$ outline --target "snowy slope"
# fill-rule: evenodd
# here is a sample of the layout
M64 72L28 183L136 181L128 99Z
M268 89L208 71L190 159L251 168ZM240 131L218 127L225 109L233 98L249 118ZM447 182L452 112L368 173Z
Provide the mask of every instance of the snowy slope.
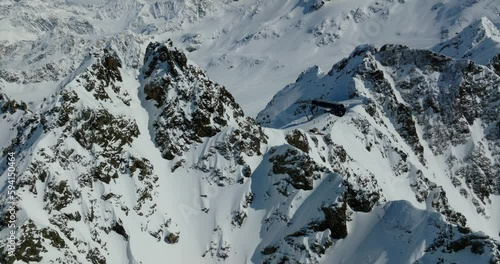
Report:
M433 47L434 51L459 59L468 59L484 65L490 64L492 59L498 54L500 53L500 31L488 18L484 17L470 25L450 40Z
M498 226L498 188L478 182L467 183L467 174L457 174L454 181L447 173L464 168L497 182L498 153L489 149L499 143L494 130L483 130L493 116L485 107L463 138L439 154L420 136L413 142L404 118L437 118L435 111L412 112L419 100L410 101L395 83L398 79L415 78L417 88L427 83L430 90L435 80L422 78L439 74L447 81L443 64L455 65L455 73L490 92L491 98L485 105L498 104L498 76L486 67L457 61L426 51L409 49L401 46L387 46L381 51L367 45L360 47L347 59L336 64L328 77L315 67L298 78L298 83L323 92L336 90L345 91L331 94L351 100L353 105L343 118L319 112L312 120L297 124L291 119L287 129L262 128L251 118L246 117L232 96L220 85L211 80L170 43L153 43L148 45L138 73L127 69L122 59L124 55L113 46L93 53L36 109L2 95L2 116L12 130L2 133L3 152L16 152L19 202L17 206L18 248L9 263L154 263L166 260L170 263L433 263L440 262L486 263L499 261ZM397 112L390 106L403 100L411 114ZM473 166L475 161L492 163L491 171L480 170ZM2 186L6 185L6 156L2 154ZM427 54L419 62L407 61L417 53ZM351 79L351 85L336 85L335 77L341 80ZM391 70L391 64L404 65L402 73ZM6 237L9 230L2 221L1 237ZM381 79L371 78L378 69L384 73ZM376 90L373 82L385 84L384 90ZM416 122L415 127L421 136L425 129ZM425 146L422 154L414 147L419 144ZM331 86L315 85L323 81ZM456 110L456 116L468 113ZM455 160L445 162L454 153ZM445 135L437 132L431 138ZM391 91L393 96L380 96ZM450 83L450 91L458 84ZM2 201L8 198L3 190Z

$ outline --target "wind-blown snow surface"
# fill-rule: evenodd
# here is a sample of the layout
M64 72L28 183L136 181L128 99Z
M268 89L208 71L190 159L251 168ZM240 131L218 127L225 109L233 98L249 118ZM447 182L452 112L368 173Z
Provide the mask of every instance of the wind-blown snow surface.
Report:
M498 128L491 122L498 122L498 75L488 68L466 61L459 61L426 51L391 45L379 51L370 46L359 47L346 59L336 64L327 77L315 67L298 78L298 85L292 86L301 91L301 84L323 93L349 100L353 104L343 118L317 112L312 120L298 124L292 118L287 129L262 128L252 119L245 116L233 97L223 87L212 81L170 43L149 43L138 76L123 64L123 54L112 45L92 54L36 109L2 94L2 125L13 129L3 132L2 186L6 185L6 152L15 151L18 173L17 248L13 263L157 263L164 260L173 263L484 263L499 261ZM439 102L418 110L421 94L419 89L431 89ZM2 220L1 238L6 237L9 231ZM420 120L427 118L430 127L420 126ZM449 130L440 130L450 122L457 123ZM443 102L443 92L451 93L450 100ZM455 107L442 112L432 107ZM269 117L272 121L286 107ZM450 85L436 87L436 82ZM469 102L481 102L480 107Z
M8 94L37 89L47 91L40 99L51 94L54 81L59 81L75 70L87 54L111 44L121 51L124 66L137 68L142 59L144 49L151 40L165 41L169 38L191 52L186 55L207 71L209 76L226 87L232 93L248 115L255 116L280 88L291 82L306 68L316 64L325 69L347 55L358 45L368 43L379 47L387 43L399 43L418 48L431 47L454 36L459 31L481 17L487 17L495 24L500 23L498 2L494 0L475 1L463 0L442 1L438 0L385 0L381 1L361 0L350 1L302 0L252 0L248 1L214 0L199 1L187 0L151 1L141 0L81 1L77 0L23 1L8 0L0 4L0 85Z

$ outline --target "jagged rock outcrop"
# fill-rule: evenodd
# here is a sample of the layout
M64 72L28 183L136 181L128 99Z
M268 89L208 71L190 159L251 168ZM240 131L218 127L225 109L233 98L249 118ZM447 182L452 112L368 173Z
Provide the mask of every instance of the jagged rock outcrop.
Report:
M225 175L208 164L214 153L218 153L228 160L233 160L239 168L230 170L239 170L243 176L249 177L251 172L243 159L243 155L250 156L261 155L261 149L263 144L267 143L267 138L261 129L252 118L245 117L242 110L233 97L224 87L210 80L202 70L188 63L185 54L173 47L172 42L164 43L152 43L147 47L142 73L145 81L143 88L145 99L151 102L150 122L153 133L153 139L162 153L163 158L176 161L176 165L174 170L185 165L183 155L188 151L206 140L219 134L221 137L206 155L201 156L199 161L194 164L193 168L210 173L210 179L220 185L234 182L234 175Z
M121 104L129 107L128 100L123 100L128 94L122 86L119 58L109 50L105 50L101 53L93 55L88 67L35 110L27 111L26 105L7 100L5 104L8 115L14 115L17 109L23 109L24 114L16 120L17 135L3 148L3 152L14 152L18 166L17 191L20 200L32 198L51 217L47 220L49 227L40 228L40 219L32 217L19 221L19 238L15 256L9 259L9 264L18 261L45 261L41 253L56 250L62 254L51 260L60 263L79 263L78 254L86 254L88 260L94 263L106 263L105 251L106 243L101 239L112 230L125 236L124 229L111 221L108 210L101 206L112 201L118 201L120 196L108 193L103 201L96 186L114 186L120 177L134 178L139 184L131 188L138 190L133 208L139 214L154 212L154 205L149 204L155 195L153 188L157 179L147 159L135 157L130 151L130 147L140 134L137 124L134 120L105 107L103 103ZM81 223L87 226L91 241L75 235L76 227ZM120 208L127 214L131 208L124 205ZM17 214L25 213L27 209L23 208ZM79 252L74 252L74 247L80 247ZM147 203L149 208L141 209ZM86 207L90 210L81 210Z
M349 212L357 211L368 212L378 203L385 201L384 189L391 188L388 183L402 176L408 179L409 191L419 203L440 213L450 225L464 228L472 223L467 217L489 219L494 213L485 209L492 207L492 201L487 197L499 195L498 182L499 157L497 153L499 131L497 127L500 77L491 68L464 60L456 60L427 50L415 50L399 45L386 45L379 49L369 46L360 46L347 58L335 64L326 75L317 67L313 67L300 75L295 84L290 84L277 94L258 116L257 121L265 126L278 128L294 123L286 138L289 143L305 152L309 152L308 145L324 161L329 160L328 169L343 176L346 188L345 198ZM330 102L339 102L349 107L345 117L336 117L320 109L304 110L303 103L315 99ZM292 259L293 253L283 255L283 248L278 244L268 244L264 251L270 263L279 263L280 259ZM392 176L385 178L380 175L383 164L375 165L361 153L369 153L370 159L382 158L379 162L388 162L386 169ZM468 209L458 209L448 197L461 195L469 205ZM323 141L312 142L304 139L296 128L309 128L310 138L323 135ZM315 253L297 246L306 244L296 243L293 251L287 248L286 252L302 252L307 255L309 260L319 259ZM319 221L317 227L343 223L343 219ZM494 242L485 242L491 246L492 262L498 253ZM355 163L364 164L367 172L358 173ZM342 225L334 227L339 238L344 236ZM443 160L444 167L437 166L436 159ZM336 208L343 208L339 198ZM293 161L293 155L289 155L288 160ZM327 210L325 217L333 214ZM290 173L291 179L295 173Z

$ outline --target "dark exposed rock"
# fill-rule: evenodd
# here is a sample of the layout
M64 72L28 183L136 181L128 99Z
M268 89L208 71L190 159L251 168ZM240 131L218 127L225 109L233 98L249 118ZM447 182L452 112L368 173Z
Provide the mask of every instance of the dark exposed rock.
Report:
M480 200L484 202L488 200L490 195L499 192L498 180L500 179L498 175L499 171L498 169L486 155L483 149L480 147L474 150L466 159L467 163L456 171L454 175L465 179L466 184L474 190Z
M160 108L162 103L164 102L166 94L166 90L165 87L168 87L170 83L170 78L165 78L167 79L164 79L149 83L148 84L144 86L145 99L148 100L155 100L156 102L155 106L159 108Z
M496 74L500 76L500 54L496 54L495 57L492 58L490 62L490 66L496 73Z
M104 49L104 52L102 56L96 58L97 62L93 64L87 71L80 76L78 82L82 83L86 90L92 93L95 99L100 100L110 100L109 92L106 88L110 87L115 93L120 94L120 87L116 84L123 81L120 71L122 64L117 54L110 50ZM124 103L128 105L127 101L124 99Z
M105 48L102 55L96 57L96 63L92 64L84 73L80 75L78 80L88 92L92 93L95 99L100 100L107 101L111 100L109 93L115 93L120 100L126 105L130 105L130 100L128 92L122 90L119 83L123 81L120 71L122 65L121 61L116 52Z
M251 176L252 172L251 168L249 167L251 166L245 165L242 170L242 174L243 176L248 178L249 177Z
M111 230L124 237L124 239L128 241L129 237L125 229L121 223L120 222L116 222L112 225Z
M127 149L140 134L135 120L116 115L102 108L82 108L77 92L65 89L57 96L53 107L43 115L22 119L17 129L30 132L15 139L7 150L29 149L28 140L34 141L36 133L49 133L62 131L56 144L38 152L39 157L28 162L26 171L19 179L19 188L28 188L34 194L41 191L40 185L44 186L44 203L50 210L50 224L57 227L57 231L45 228L33 233L28 243L23 239L21 262L40 261L37 256L42 255L47 244L62 250L72 242L91 263L106 263L106 244L102 236L113 231L129 239L123 223L108 219L110 212L101 207L119 204L121 196L110 192L114 179L134 181L137 200L134 209L139 217L152 215L156 209L155 199L158 179L150 161L142 157L131 156ZM470 126L480 117L495 132L496 110L482 109L497 96L491 89L476 82L477 75L489 75L488 71L477 65L450 65L450 59L431 53L412 53L399 46L384 46L380 52L370 48L357 50L359 54L367 52L366 65L355 74L377 94L363 107L373 119L367 122L352 120L363 135L370 135L373 121L382 126L393 125L424 164L422 138L443 141L442 145L461 145L471 134ZM253 172L243 156L261 156L261 149L265 149L266 137L262 130L252 119L244 117L242 111L228 92L221 86L209 80L205 74L187 63L186 56L170 44L164 45L156 43L148 47L143 75L147 80L143 88L145 99L153 102L158 112L152 114L150 122L153 138L165 158L176 161L171 172L185 165L186 159L177 158L211 136L215 142L207 148L199 163L190 167L201 171L208 182L223 186L230 176L236 174L240 183L246 182ZM311 135L312 145L303 131L293 130L285 138L290 145L272 148L269 153L273 176L279 181L274 187L284 183L287 188L278 189L281 194L288 196L288 187L303 190L313 190L315 180L327 173L343 179L344 192L335 203L329 202L317 206L320 218L313 218L309 226L296 228L292 234L286 235L280 243L265 247L261 253L270 257L267 261L274 263L294 263L294 259L281 253L290 249L303 253L308 262L314 254L322 256L333 243L331 239L341 239L347 236L347 222L352 211L368 212L384 198L373 175L366 171L354 171L349 169L351 158L343 146L335 145L329 133L323 137ZM469 248L476 254L484 253L494 243L466 228L465 217L451 208L443 188L430 181L420 172L412 186L419 202L427 201L466 237L449 236L443 244L436 243L436 248L451 252ZM432 94L415 83L422 83L421 76L392 85L385 70L380 69L373 59L378 56L384 66L403 65L407 60L427 71L444 71L453 66L463 73L463 79L456 81L461 84L448 92L449 101L442 101L441 95ZM489 159L484 149L476 148L466 159L467 166L456 171L456 185L460 186L461 177L485 204L491 195L497 193L500 185L495 160ZM118 56L107 53L92 67L84 86L98 100L110 100L112 92L119 93L120 71L121 63ZM91 192L86 192L90 201L84 200L89 210L81 215L78 211L71 213L69 204L79 202L79 193L60 176L70 171L79 171L75 164L89 168L76 179L81 188L92 189L94 180L103 181L105 190L92 198ZM244 225L247 218L247 208L252 205L253 193L248 193L241 205L244 209L233 211L231 221L235 227ZM229 257L229 245L220 237L213 240L207 252L221 260ZM89 225L92 245L71 236L75 233L70 221L82 221ZM147 231L154 237L169 244L179 243L179 233L164 232L166 226ZM430 116L444 127L452 127L450 134L434 132L423 125L423 135L416 133ZM405 163L414 159L410 149L404 146L391 149ZM76 146L89 157L83 157L63 146L71 136L78 142ZM289 226L294 225L295 219L279 211L271 216ZM217 155L227 159L231 165L225 169L212 165ZM321 241L314 235L327 230L332 236ZM61 175L48 168L48 163L61 166ZM336 66L336 71L342 71L348 62L344 61ZM400 51L408 55L404 58L389 55ZM3 110L7 114L13 108L10 104ZM498 139L496 133L489 133L488 138ZM128 215L128 208L122 204L121 209ZM371 154L378 149L370 143ZM433 152L442 146L429 146ZM148 229L148 223L141 223L141 228ZM359 95L357 91L351 91L350 96ZM318 153L322 161L314 161ZM326 167L330 166L335 173L330 173ZM389 121L381 120L384 113ZM305 192L292 190L300 195Z
M313 229L317 231L324 231L329 228L330 232L330 236L334 239L341 239L347 237L348 234L347 229L347 214L346 216L347 209L347 205L344 201L340 206L334 207L324 207L320 209L323 211L325 220L317 224L314 224Z
M102 63L103 68L104 66L103 73L101 73L106 80L113 80L120 81L121 83L122 79L121 74L119 70L122 66L122 64L116 53L112 53L112 52L106 49L104 50L105 56L104 54L104 59Z
M435 208L439 212L445 216L449 222L453 223L461 227L465 227L467 220L464 215L459 212L454 211L449 204L448 199L445 192L442 187L431 181L423 175L422 171L418 170L415 175L416 179L410 186L415 193L416 199L420 202L425 202L431 195L433 196L429 198L433 200L432 201L431 206Z
M225 88L210 80L204 72L194 66L187 64L187 60L184 54L173 46L170 41L165 44L155 43L150 43L147 49L144 62L143 73L145 80L144 91L146 100L154 100L158 113L152 124L154 131L154 140L161 150L164 158L170 160L181 155L189 149L190 145L202 142L203 138L215 136L231 122L240 128L233 131L230 143L232 147L249 155L260 154L260 143L265 141L265 136L252 118L245 118L241 109L232 96Z
M41 231L42 236L46 239L50 240L50 243L53 247L61 249L62 248L66 247L66 244L63 238L60 237L57 231L49 229L50 228L43 228Z
M30 220L19 229L23 231L22 232L20 240L15 252L15 260L21 261L27 263L32 262L38 262L42 261L42 253L47 251L46 247L42 245L42 240L37 227L32 220ZM11 259L13 264L14 259Z
M151 176L153 173L153 167L150 162L150 161L144 158L140 159L137 159L133 157L130 157L131 163L129 169L132 175L137 170L139 170L139 180L141 180L141 181L146 177Z
M231 223L235 226L240 227L242 226L247 216L247 213L244 211L233 211L232 215L232 219Z
M73 201L73 199L78 196L72 191L70 189L66 181L60 181L59 183L51 182L48 185L51 191L46 192L44 197L44 201L47 202L49 207L59 211Z
M266 247L260 252L264 255L269 255L275 253L278 249L277 247L273 246L268 246Z
M145 78L149 77L158 65L163 62L167 62L170 68L169 70L177 73L173 74L175 75L179 74L176 71L175 66L179 67L182 70L187 67L187 59L184 53L173 47L173 43L169 40L166 44L162 44L157 42L149 44L146 50L146 54L144 64L148 66L144 72Z
M411 110L403 104L400 103L397 107L395 111L396 115L397 115L397 119L401 126L398 131L402 137L406 140L408 144L410 144L422 163L425 164L424 157L424 149L420 142L419 137L416 130L415 122L412 116Z
M86 259L93 264L107 264L106 259L100 252L98 248L94 248L90 250L89 251L87 254Z
M73 221L77 221L75 222L81 221L82 218L80 212L76 211L75 213L70 213L72 214L65 213L64 215L68 220Z
M355 211L370 212L375 205L376 205L380 198L380 194L376 192L369 192L362 189L355 189L352 185L348 183L343 183L347 186L347 190L345 195L347 204Z
M169 244L175 244L179 241L180 237L179 233L178 232L176 233L170 233L165 237L164 241Z
M125 119L121 117L116 117L111 114L105 109L100 109L96 111L88 109L82 112L80 118L83 121L82 124L73 134L76 140L84 147L88 149L92 148L92 144L98 145L105 149L115 150L118 151L126 144L130 144L133 140L133 138L139 136L139 131L137 125L134 121ZM116 147L111 145L119 145Z
M110 183L112 179L114 179L118 178L118 170L112 167L109 163L105 162L101 162L96 166L91 168L90 170L90 174L92 178L108 184Z
M473 233L462 233L456 232L452 226L447 226L441 230L435 240L427 247L426 252L432 252L440 250L441 252L450 254L456 252L464 250L468 248L472 253L480 255L487 251L497 251L500 245L498 242L481 233L477 232ZM490 263L495 263L500 260L497 252L493 256L490 261Z
M25 115L22 115L17 122L15 127L16 135L6 147L4 147L2 153L5 157L7 154L12 152L15 153L19 152L21 146L29 139L38 137L40 134L40 120L38 115L26 111Z
M301 150L306 153L309 152L309 148L310 149L306 134L305 134L299 130L295 129L286 135L286 139L289 144Z
M15 100L8 99L6 95L2 94L0 94L0 114L4 113L8 113L13 114L19 110L26 111L27 111L27 104L24 102L18 102Z
M289 182L295 189L311 190L313 187L313 180L320 178L320 173L326 171L326 168L320 166L306 154L302 153L295 149L287 149L284 153L272 156L269 160L273 164L272 171L275 174L285 174L289 176Z

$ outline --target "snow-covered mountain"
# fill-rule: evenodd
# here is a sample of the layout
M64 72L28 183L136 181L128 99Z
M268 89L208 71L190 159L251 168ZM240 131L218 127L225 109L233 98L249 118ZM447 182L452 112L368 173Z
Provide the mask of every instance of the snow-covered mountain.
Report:
M189 62L184 54L169 43L149 43L137 80L125 67L118 52L111 47L92 54L36 109L2 95L2 127L12 127L2 134L3 150L2 169L5 180L8 152L15 152L19 201L16 208L19 245L10 263L156 263L162 259L172 263L487 263L496 263L500 260L499 244L498 113L500 77L487 67L466 61L459 61L428 51L388 44L379 50L371 46L361 46L325 75L316 66L301 75L288 93L279 93L257 119L268 126L288 121L287 129L261 128L253 119L244 116L242 110L225 88L210 80L203 71ZM306 121L304 112L291 111L294 102L311 97L327 100L347 100L348 112L341 117L314 110ZM2 222L2 237L8 236L7 222ZM2 211L6 216L6 196L4 191Z
M467 27L453 38L434 47L433 48L434 51L459 59L469 59L481 64L486 65L492 62L492 60L496 55L500 53L500 32L496 26L487 18L483 17Z

